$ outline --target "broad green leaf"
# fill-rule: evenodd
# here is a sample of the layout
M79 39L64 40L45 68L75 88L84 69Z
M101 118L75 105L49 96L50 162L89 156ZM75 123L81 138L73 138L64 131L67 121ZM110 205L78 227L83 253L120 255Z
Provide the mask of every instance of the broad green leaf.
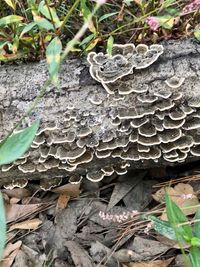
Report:
M154 230L161 234L162 235L168 238L168 239L175 240L176 240L176 235L174 229L170 226L169 222L163 221L158 218L154 216L148 216L148 220L149 218L153 224L153 226Z
M112 54L112 52L114 40L113 36L110 36L107 41L107 52L110 57Z
M0 194L0 260L2 259L3 251L5 246L6 238L6 220L4 206L3 199L1 193Z
M200 239L196 237L192 237L191 242L190 242L192 246L200 246Z
M113 13L109 13L104 15L99 18L98 22L100 22L106 19L119 13L120 12L111 12Z
M199 41L200 41L200 30L195 30L194 33L195 38Z
M58 75L60 64L62 48L62 44L59 38L57 37L55 37L49 44L46 50L46 57L47 61L48 69L52 82L57 86L59 86L59 82Z
M174 17L179 16L181 12L180 11L179 9L175 8L170 8L166 9L166 12L170 15Z
M200 265L200 248L196 247L191 247L190 250L190 254L189 254L192 265L192 267L199 267Z
M83 15L84 19L88 20L87 19L90 14L91 16L91 12L86 3L86 0L81 0L81 11Z
M195 215L194 220L198 220L195 222L194 223L193 227L194 225L194 233L195 237L196 237L200 238L200 208L198 208Z
M166 16L156 16L156 18L158 21L161 27L165 28L166 29L171 29L174 25L174 17L173 17L169 15L164 15Z
M36 22L32 22L28 24L27 24L23 29L20 35L20 38L26 33L32 30L37 24Z
M178 224L185 223L189 222L188 221L187 217L185 215L179 207L173 202L168 194L166 194L166 210L168 219L170 224L173 228L178 237L187 241L190 241L193 236L191 227L189 224L185 224L181 226L178 226Z
M93 33L91 34L85 38L80 42L79 46L82 46L89 43L94 37L95 39L96 33Z
M3 26L10 25L8 24L19 22L23 20L24 18L20 16L14 15L11 15L4 17L0 19L0 27Z
M48 8L45 4L45 2L43 1L41 1L38 8L38 11L48 19L51 21L51 17L52 15L53 21L55 24L56 28L59 28L61 26L62 22L60 21L55 9L56 8L49 7L49 10ZM50 13L49 12L50 9ZM51 13L51 15L49 14Z
M16 8L15 2L14 2L11 0L3 0L8 4L6 5L10 6L14 11Z
M7 164L11 163L12 162L20 157L27 151L31 144L34 138L39 126L39 121L35 121L31 126L24 129L18 133L14 134L7 138L3 140L0 144L0 165Z
M53 23L51 23L46 19L40 16L34 11L32 11L33 17L35 22L41 29L50 30L54 30L54 28L52 24Z

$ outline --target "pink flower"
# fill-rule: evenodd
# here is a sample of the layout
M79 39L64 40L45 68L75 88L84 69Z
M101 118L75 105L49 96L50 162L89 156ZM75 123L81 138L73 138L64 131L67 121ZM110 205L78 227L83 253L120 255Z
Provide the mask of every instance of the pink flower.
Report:
M194 11L200 7L200 0L197 0L193 1L193 2L189 4L184 7L181 13L183 14L183 15L191 12Z
M160 26L159 22L156 17L150 16L152 17L148 17L146 21L149 26L151 30L156 31L159 27Z

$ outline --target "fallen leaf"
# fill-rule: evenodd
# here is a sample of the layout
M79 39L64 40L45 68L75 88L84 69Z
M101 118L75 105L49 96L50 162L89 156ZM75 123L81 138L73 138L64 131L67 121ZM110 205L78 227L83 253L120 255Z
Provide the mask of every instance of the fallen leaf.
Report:
M16 204L20 202L20 199L15 197L12 197L10 200L10 204Z
M43 253L42 255L40 250L40 253L24 245L22 245L15 259L15 263L14 266L17 267L38 267L45 266L47 267L47 257L49 257L49 253L47 256Z
M65 209L70 199L70 198L71 197L66 194L60 194L58 200L57 199L56 211L59 212L57 211Z
M28 189L24 188L15 188L11 190L9 189L2 189L2 192L6 194L7 196L11 197L15 197L21 199L25 197L27 197L31 195L31 193Z
M52 192L60 194L65 194L72 197L76 197L79 196L80 192L80 184L72 184L68 183L68 184L63 185L59 187L52 189L51 190Z
M163 244L169 246L171 248L173 248L180 249L180 245L177 243L179 242L171 239L168 239L168 238L162 235L158 235L155 237L156 239L157 240ZM190 245L186 242L181 242L181 248L184 248L185 249L190 247Z
M44 207L44 204L30 204L26 205L16 204L6 204L5 206L6 212L6 216L7 222L11 222L16 221L21 218L28 215L32 214L37 211Z
M10 267L12 264L14 260L17 255L22 244L22 241L17 241L16 243L12 244L13 243L8 243L4 251L2 263L1 261L1 267Z
M89 267L93 267L93 264L91 263L91 259L87 251L82 248L77 242L70 240L72 241L66 241L63 245L67 248L71 255L71 257L75 265L76 266Z
M17 223L13 225L9 228L9 231L11 231L15 229L22 229L26 230L37 229L40 224L42 224L42 221L40 219L36 218L34 219L28 220L22 221L24 222Z
M170 247L161 243L158 241L153 240L145 238L138 236L136 236L133 241L133 242L130 243L129 248L139 255L142 257L141 260L145 260L149 259L150 256L151 258L159 254L163 254L164 253L168 250L170 249Z
M169 265L172 261L175 258L170 258L166 260L160 260L150 261L140 262L130 263L126 266L129 267L165 267L169 266Z
M108 210L115 206L118 202L126 196L142 179L146 173L147 172L142 171L142 172L135 173L137 172L131 172L129 173L129 177L125 176L121 176L115 186L110 199L108 206Z
M161 203L163 203L165 199L165 194L168 193L171 198L171 199L178 207L182 209L183 213L186 215L191 215L195 213L197 209L198 208L194 208L191 206L195 206L199 204L199 200L195 194L193 189L191 185L182 183L178 183L178 184L173 187L175 188L169 187L164 187L160 189L154 194L153 193L153 198L157 201ZM167 221L167 218L166 211L164 211L160 218L163 220ZM188 209L183 209L183 208L187 208Z

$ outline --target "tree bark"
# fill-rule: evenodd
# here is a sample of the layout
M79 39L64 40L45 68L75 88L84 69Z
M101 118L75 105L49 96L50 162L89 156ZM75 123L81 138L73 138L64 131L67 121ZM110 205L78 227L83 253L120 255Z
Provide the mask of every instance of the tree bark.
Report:
M146 92L140 93L133 92L126 95L109 95L101 85L90 76L88 62L84 59L77 58L68 60L62 65L60 73L60 91L52 86L47 91L35 110L23 123L23 127L29 125L36 119L41 119L41 127L35 141L30 150L25 156L11 165L3 166L0 172L0 183L6 183L21 178L36 179L62 177L74 175L87 175L90 180L99 180L104 176L110 176L113 170L120 174L125 172L129 168L147 168L155 166L164 166L178 164L182 162L199 159L200 153L200 142L197 141L200 134L200 46L196 41L191 40L169 41L163 43L164 52L155 63L146 69L136 70L125 78L124 82L135 88L146 88ZM37 63L4 65L0 66L0 139L3 139L26 111L34 100L48 76L46 62ZM178 112L190 108L191 112L187 111L184 118L173 119L178 122L175 128L182 133L173 142L173 129L165 128L156 130L161 139L160 143L150 144L145 144L135 141L130 141L130 135L139 134L146 128L132 127L131 122L139 123L139 119L134 119L130 114L133 108L141 112L152 107L166 104L166 108L145 114L142 119L147 118L147 133L151 124L155 128L156 122L162 128L165 118L168 118L168 125L172 112ZM167 99L159 96L155 102L142 104L138 102L138 96L153 96L162 91L171 91L171 96ZM173 77L184 78L183 84L178 88L169 88L165 81ZM153 138L147 136L143 133L143 139ZM166 152L168 157L175 160L166 160ZM169 108L169 101L175 104ZM172 149L166 147L169 142ZM176 95L181 92L182 96ZM189 140L188 136L194 139Z

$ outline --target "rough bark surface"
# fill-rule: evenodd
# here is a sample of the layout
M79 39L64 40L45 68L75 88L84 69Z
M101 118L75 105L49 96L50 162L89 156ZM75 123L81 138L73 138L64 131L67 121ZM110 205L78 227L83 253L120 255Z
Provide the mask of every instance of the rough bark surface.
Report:
M98 181L105 176L109 176L115 171L120 174L126 172L127 168L145 168L157 165L170 165L189 160L196 160L200 155L200 45L193 40L185 40L181 41L170 41L163 43L164 52L155 63L146 69L136 70L131 74L125 77L124 82L135 88L147 88L145 93L137 93L133 92L127 95L108 94L104 88L90 76L89 65L85 59L76 59L68 60L63 64L60 72L61 90L50 88L30 117L25 120L23 127L29 124L36 119L41 119L41 127L35 142L29 152L22 158L11 165L3 166L0 172L0 179L1 183L24 178L32 179L51 178L75 175L83 175L88 174L89 179ZM0 139L2 139L25 112L39 92L48 75L45 62L6 66L0 66ZM159 97L152 102L148 100L142 104L138 102L138 96L153 96L162 91L170 91L171 95L167 98ZM184 78L183 84L178 88L169 88L165 81L173 77ZM145 129L130 125L131 121L137 124L146 125L147 133L152 124L157 133L145 137ZM164 119L169 118L166 123L170 125L171 115L175 114L174 121L177 122L177 126L163 128ZM137 142L140 136L142 140L152 138L159 135L160 142L150 143ZM146 113L138 118L132 115L133 110L140 113L152 107L157 111ZM185 117L180 115L184 109ZM180 117L176 117L175 112L179 113ZM166 147L169 142L172 148ZM147 120L140 123L141 118ZM169 101L174 103L171 107ZM133 135L137 133L137 139Z

